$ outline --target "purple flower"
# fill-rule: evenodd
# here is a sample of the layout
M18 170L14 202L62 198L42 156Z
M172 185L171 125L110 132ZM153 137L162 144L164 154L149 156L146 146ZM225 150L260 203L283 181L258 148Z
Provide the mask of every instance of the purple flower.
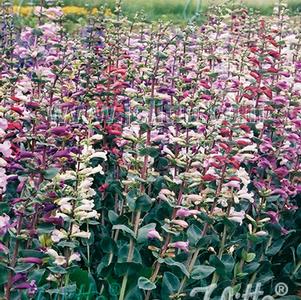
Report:
M23 281L23 282L27 280L27 277L25 273L17 273L17 274L13 276L12 281L13 284L17 283L19 281Z
M36 292L37 290L37 286L35 280L31 280L33 281L21 283L17 285L13 288L18 289L24 290L25 289L26 289L29 296L33 296Z
M64 126L58 126L60 127L56 127L51 129L51 133L57 136L61 136L60 137L68 135L68 127Z
M279 213L277 212L272 211L269 211L265 213L270 217L270 221L273 225L274 224L279 222Z

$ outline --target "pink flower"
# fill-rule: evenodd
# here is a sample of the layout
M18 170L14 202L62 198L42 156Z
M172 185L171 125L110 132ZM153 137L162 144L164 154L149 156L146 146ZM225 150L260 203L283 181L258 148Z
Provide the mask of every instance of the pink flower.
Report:
M179 226L183 228L187 228L188 227L188 223L186 221L182 220L172 220L172 223Z
M6 191L7 179L7 175L5 174L5 170L4 168L0 168L0 194Z
M176 213L176 217L181 217L183 218L188 217L194 215L196 215L200 213L198 210L190 210L186 208L181 208L179 209L178 209Z
M0 144L0 152L3 152L1 153L5 156L3 157L7 157L11 156L12 152L11 147L11 143L8 141L4 141L4 143Z
M8 123L6 119L0 118L0 129L6 130L8 126Z
M4 245L5 244L0 243L0 253L3 252L4 254L8 254L9 252L8 248Z
M148 231L147 236L148 239L159 239L161 242L163 239L160 235L158 231L154 229L150 229L152 230Z
M6 234L6 233L10 226L10 217L5 214L1 216L0 217L0 236Z
M59 7L50 7L52 8L48 8L44 13L49 19L53 20L58 19L63 16L63 12L61 8Z
M189 250L189 242L179 241L177 241L177 242L169 244L169 246L182 250L185 252L188 252Z

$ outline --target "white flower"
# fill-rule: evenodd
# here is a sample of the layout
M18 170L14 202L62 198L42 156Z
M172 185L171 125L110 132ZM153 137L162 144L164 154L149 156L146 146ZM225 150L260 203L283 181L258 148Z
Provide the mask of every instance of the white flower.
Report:
M107 160L107 152L101 152L100 151L93 153L90 157L90 159L95 158L101 158L105 160Z
M250 152L257 152L257 144L250 144L252 145L248 145L240 150L239 153Z
M93 202L94 201L88 200L85 200L81 201L83 204L75 208L74 212L75 210L75 212L80 211L91 211L94 207L95 206Z
M61 212L65 213L66 214L70 214L72 211L72 204L69 202L73 199L70 197L66 197L59 199L57 202L57 203L60 207Z
M66 171L65 173L59 174L54 178L58 181L69 180L76 180L76 173L73 171Z
M66 262L66 258L64 256L60 256L54 249L47 249L46 253L50 256L54 258L55 259L54 263L60 266L65 264Z
M191 194L186 196L187 201L195 202L200 201L201 201L203 200L203 196L198 194Z
M77 252L73 253L69 258L69 262L68 260L69 264L73 261L80 261L81 259L80 254Z
M233 207L230 210L229 216L228 219L238 223L241 225L242 225L242 222L245 217L245 211L241 210L240 212L235 211Z
M52 233L51 238L53 242L57 243L61 240L67 238L68 236L66 231L62 229L60 230L55 229Z
M80 232L75 233L70 236L75 237L76 237L89 239L91 235L91 233L89 232L84 231L80 231Z
M88 219L94 218L98 218L99 217L99 213L98 215L97 211L94 210L90 212L83 211L79 211L75 213L75 217L79 219L81 221Z
M254 194L253 192L249 193L247 188L245 185L243 188L234 195L234 201L235 203L239 203L240 198L241 199L245 199L251 202L252 204L254 201Z
M91 139L94 140L102 140L103 139L103 135L100 134L96 134L92 136Z
M241 180L244 185L248 185L250 182L250 178L248 173L244 168L240 167L237 171L236 174L239 179L241 179Z
M268 234L268 232L264 231L259 231L255 233L255 235L260 237L265 236L269 235Z
M175 157L174 153L165 145L164 144L162 152L167 154L171 156L173 159Z

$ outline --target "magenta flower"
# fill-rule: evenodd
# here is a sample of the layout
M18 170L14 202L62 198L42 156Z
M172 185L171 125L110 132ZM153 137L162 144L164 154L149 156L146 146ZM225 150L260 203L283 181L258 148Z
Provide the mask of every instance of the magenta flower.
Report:
M19 261L25 263L30 263L37 264L41 265L43 262L43 260L39 258L35 257L23 257L25 258L20 258Z
M272 211L269 211L265 213L270 217L270 221L273 225L274 224L279 222L279 213L277 212Z
M58 126L60 127L56 127L51 129L51 133L55 135L60 136L60 137L68 135L68 127L64 126Z

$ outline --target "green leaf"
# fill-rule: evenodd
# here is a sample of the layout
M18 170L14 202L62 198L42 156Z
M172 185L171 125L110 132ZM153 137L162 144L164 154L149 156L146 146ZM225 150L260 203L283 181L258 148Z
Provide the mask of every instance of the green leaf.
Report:
M8 269L1 266L0 267L0 285L2 285L6 283L8 279Z
M159 156L160 153L158 149L151 147L147 147L149 148L144 148L139 151L139 154L142 156L150 156L154 158L158 156Z
M211 275L214 271L215 273L216 268L211 266L205 265L197 265L192 269L191 276L192 279L199 280L204 279Z
M144 243L148 240L147 235L150 230L155 229L156 225L155 223L151 223L149 224L148 224L142 227L138 230L137 241L139 243Z
M134 288L130 290L127 294L125 298L125 300L141 300L143 299L141 291L138 287L134 287Z
M73 249L79 246L79 242L75 240L75 241L70 242L68 241L60 241L58 244L58 246L63 247L65 247Z
M136 207L137 190L135 189L131 189L126 196L126 200L129 207L131 211L135 211Z
M284 243L285 243L285 239L280 239L276 241L266 250L266 255L269 256L273 256L277 254L281 249Z
M189 242L192 246L196 246L201 237L201 229L197 226L193 224L188 228L187 233L187 235Z
M167 258L163 259L159 259L159 263L160 261L165 263L170 266L175 266L179 268L180 268L181 271L188 277L189 277L189 273L187 269L184 264L183 264L179 262L177 262L171 258Z
M156 287L155 283L151 282L148 278L144 277L139 277L138 282L138 286L140 289L147 290L152 290L156 288Z
M32 268L35 264L31 263L20 263L22 264L18 264L14 269L15 273L18 273L25 272Z
M111 228L114 230L120 230L124 232L122 233L127 233L131 235L134 239L135 238L135 234L133 230L132 230L125 225L119 224L120 225L115 225Z
M246 256L245 261L246 259L246 262L250 263L251 262L256 258L256 254L254 253L247 253Z
M176 277L173 273L167 272L165 272L163 276L162 286L161 291L161 299L170 299L170 297L169 296L176 292L179 289L180 285L180 281L177 276Z
M48 234L52 233L55 228L56 227L52 224L42 223L44 224L39 224L37 230L38 230L38 234L40 235L44 234Z
M45 291L51 295L53 294L58 295L56 294L61 295L68 296L75 295L77 287L76 288L76 284L71 284L73 285L68 285L61 288L51 289Z
M109 286L109 294L114 297L115 295L115 297L119 295L120 289L120 284L116 283L118 282L112 282L114 283L110 283Z
M41 282L46 271L46 269L36 269L38 270L34 270L30 275L29 279L32 280L36 280L34 281L38 284L37 285Z
M110 255L108 254L107 254L103 257L102 257L101 261L98 265L96 271L97 276L101 277L103 269L104 269L109 266L109 259Z
M249 274L253 273L260 267L260 263L256 262L252 262L252 263L245 265L243 271L245 272L243 273L247 273Z
M44 178L50 180L56 176L59 172L59 169L57 168L50 168L46 170L43 173Z
M115 252L117 249L115 241L110 237L106 236L107 237L102 238L100 242L100 245L101 249L104 253L108 253Z
M135 209L144 212L148 211L151 207L153 202L153 200L146 194L143 195L138 197L136 201Z
M224 264L226 272L229 273L231 273L234 267L235 263L235 261L233 257L229 255L225 254L227 255L223 255L221 259L221 262Z
M296 253L299 259L301 258L301 242L297 248L297 249Z
M130 245L126 244L119 249L118 254L118 263L126 263L128 260L129 246ZM141 255L140 254L139 250L136 248L134 248L133 257L132 261L136 263L142 263Z
M218 275L223 276L225 275L225 266L223 262L215 255L211 255L209 259L209 261L210 265L216 268L216 271Z
M80 294L81 298L77 297L78 300L83 299L87 300L88 299L96 299L92 296L97 292L96 284L94 279L86 270L82 270L80 267L74 267L69 273L70 279L71 281L76 283L77 289L79 289L81 293ZM88 293L89 297L86 297Z
M66 274L67 272L68 271L64 268L60 266L56 266L52 267L48 267L49 270L53 273L62 274Z
M110 222L111 222L111 224L115 225L117 222L118 216L119 218L118 214L117 214L112 210L111 209L108 213L108 217Z

